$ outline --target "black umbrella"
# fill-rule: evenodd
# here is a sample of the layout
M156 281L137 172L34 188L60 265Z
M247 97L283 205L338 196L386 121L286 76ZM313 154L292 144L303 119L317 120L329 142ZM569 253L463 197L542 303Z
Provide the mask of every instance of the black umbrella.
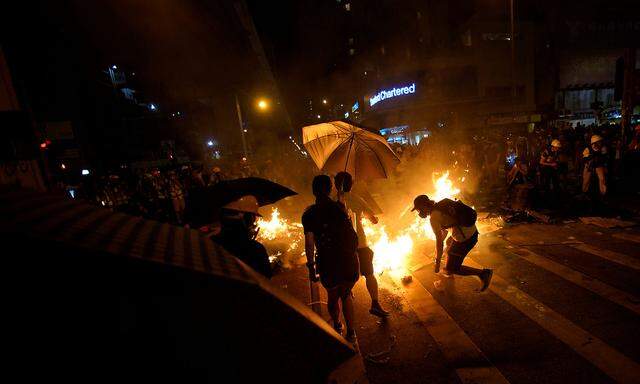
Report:
M284 186L266 179L253 177L223 181L208 189L208 197L221 206L247 195L254 195L258 201L259 206L263 206L272 204L282 199L290 196L297 195L296 192Z

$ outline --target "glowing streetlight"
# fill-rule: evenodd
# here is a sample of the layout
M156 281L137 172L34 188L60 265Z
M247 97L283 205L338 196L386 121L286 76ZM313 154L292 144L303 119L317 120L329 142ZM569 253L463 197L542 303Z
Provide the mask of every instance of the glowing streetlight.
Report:
M268 109L269 105L266 99L260 99L257 104L258 108L262 111L266 111Z
M322 102L323 104L327 104L327 99L323 99Z

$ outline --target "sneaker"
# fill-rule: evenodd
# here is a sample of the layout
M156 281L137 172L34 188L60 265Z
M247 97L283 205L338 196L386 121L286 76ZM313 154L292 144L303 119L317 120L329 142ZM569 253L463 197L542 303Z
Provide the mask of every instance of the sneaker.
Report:
M343 326L342 322L336 322L333 327L336 332L341 335L342 335L343 330Z
M482 292L486 290L489 286L492 278L493 272L491 269L485 269L480 277L480 278L482 282L482 286L480 290L478 291Z
M383 309L379 303L379 302L375 301L374 303L373 301L369 311L371 315L377 316L381 318L385 318L389 316L390 314L391 313Z

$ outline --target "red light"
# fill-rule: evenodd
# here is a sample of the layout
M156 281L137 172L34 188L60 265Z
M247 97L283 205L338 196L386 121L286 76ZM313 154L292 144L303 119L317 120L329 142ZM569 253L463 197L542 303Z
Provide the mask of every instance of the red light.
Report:
M44 142L40 144L40 148L42 149L46 149L48 144L45 142Z

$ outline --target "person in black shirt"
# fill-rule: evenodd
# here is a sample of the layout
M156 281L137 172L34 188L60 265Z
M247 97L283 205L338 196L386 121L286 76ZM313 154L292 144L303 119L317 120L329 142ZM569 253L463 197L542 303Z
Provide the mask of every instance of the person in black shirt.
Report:
M309 274L311 281L320 281L327 291L329 312L333 321L334 328L338 333L342 333L342 324L340 320L340 302L347 328L346 339L352 343L356 340L352 298L351 291L359 276L359 265L356 252L358 241L357 236L342 204L330 199L332 184L329 176L321 175L315 177L312 184L313 192L316 198L316 203L307 208L302 217L302 223L305 235L305 249L308 262Z
M224 206L221 213L220 220L221 229L219 234L213 237L212 240L220 245L239 259L264 276L268 278L272 278L272 271L267 251L263 245L254 239L257 233L256 228L256 217L259 216L257 199L253 196L247 195Z
M584 193L588 193L590 189L594 174L597 179L599 193L602 198L607 194L607 149L603 144L603 138L598 135L593 135L591 138L591 144L589 160L587 165L583 171L583 185L582 189Z

